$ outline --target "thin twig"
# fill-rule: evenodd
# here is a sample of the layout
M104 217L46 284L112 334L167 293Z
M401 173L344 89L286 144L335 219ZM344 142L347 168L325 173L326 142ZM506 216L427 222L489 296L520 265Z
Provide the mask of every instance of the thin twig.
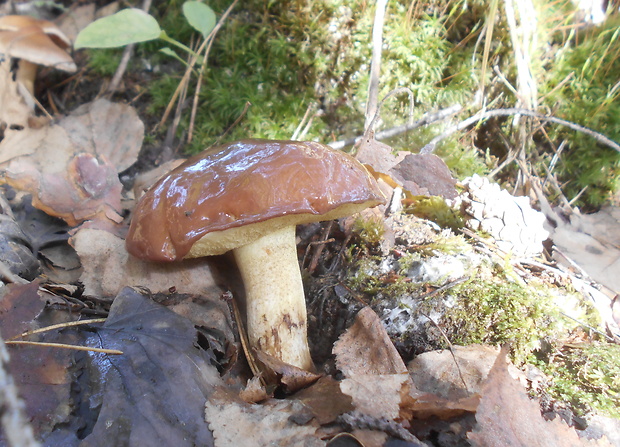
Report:
M384 103L388 99L399 94L406 93L408 94L410 102L410 110L408 124L412 124L412 118L414 103L414 96L412 91L407 87L402 87L391 90L381 101L377 107L375 107L375 113L372 119L366 127L365 131L364 138L368 138L374 135L374 126L379 117Z
M78 351L97 352L104 353L112 355L122 355L123 351L112 349L97 348L59 343L40 342L30 341L13 341L6 341L5 344L8 345L26 345L46 347L55 348L76 350Z
M552 116L547 116L531 110L519 108L507 108L505 109L497 109L480 112L473 116L448 129L448 130L432 139L427 145L423 147L420 153L425 154L432 153L435 149L438 143L459 131L464 129L473 124L486 119L499 116L523 115L566 126L573 130L589 135L600 143L620 152L620 145L610 139L602 134L586 127Z
M226 129L223 134L219 136L214 145L216 146L220 144L220 143L227 134L235 127L236 127L246 114L249 108L252 104L248 101L245 102L244 108L240 115L237 118L233 124Z
M222 25L238 1L239 0L234 0L221 17L209 35L205 40L209 42L204 52L203 60L199 70L197 85L193 101L190 121L187 140L188 144L192 141L196 115L203 78L211 48L216 35L222 26Z
M314 109L317 105L314 103L310 103L307 108L305 113L297 127L294 132L291 138L293 140L297 140L307 122L309 121L310 114Z
M102 323L106 321L106 318L100 318L96 319L84 320L62 323L49 326L41 328L35 330L27 331L15 336L10 338L8 341L13 341L18 338L23 338L27 336L46 332L57 329L63 329L68 327L72 327L89 324Z
M237 328L237 333L248 364L254 376L258 377L263 387L267 386L262 375L260 369L257 365L253 355L250 350L247 334L238 306L235 299L230 291L227 291L222 294L222 299L228 304L231 311L234 322Z
M374 119L377 109L380 74L382 47L382 38L385 13L387 6L388 0L377 0L372 35L372 56L370 70L370 77L368 91L368 99L366 111L365 126L367 130L370 126L370 122Z
M409 124L403 125L377 132L374 136L376 140L380 140L390 138L424 126L430 124L446 119L448 117L458 113L462 110L462 105L456 104L445 109L425 114L422 118ZM328 144L331 148L339 150L345 147L355 145L364 138L364 134L359 136L329 143Z
M107 89L106 93L114 93L118 88L121 80L127 68L130 59L133 54L135 48L135 44L130 44L125 47L121 60L113 77ZM152 0L144 0L142 6L142 10L146 12L149 10L152 2Z

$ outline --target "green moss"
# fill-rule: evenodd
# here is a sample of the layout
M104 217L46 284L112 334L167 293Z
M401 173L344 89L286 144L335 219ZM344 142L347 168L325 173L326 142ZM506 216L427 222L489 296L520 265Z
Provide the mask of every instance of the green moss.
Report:
M349 273L346 278L348 287L361 293L368 297L373 301L378 299L395 297L413 293L422 286L414 284L405 276L396 274L382 274L379 268L379 264L382 258L377 256L360 257L351 263Z
M620 18L609 19L604 26L586 31L575 38L571 36L564 38L554 60L553 70L549 70L541 91L547 94L545 102L554 106L554 114L564 119L586 126L604 134L615 141L620 141L620 106L617 74L620 70L620 60L616 57L620 50ZM564 128L553 128L550 135L557 141L566 140L568 144L557 170L566 196L572 200L584 187L588 188L577 204L585 204L597 207L607 202L620 187L620 153L600 145L590 136Z
M545 290L541 290L512 281L501 273L492 278L483 279L477 276L454 288L448 293L454 297L455 306L447 309L441 324L453 344L466 345L480 343L495 345L511 343L514 357L518 363L522 362L527 354L538 348L541 340L556 333L556 322L559 314L553 303L553 299Z
M593 410L611 417L620 418L620 346L602 343L597 343L578 346L566 346L561 350L561 354L549 359L535 358L531 360L547 374L551 381L548 391L554 398L570 403L581 415Z
M247 102L252 103L243 119L226 137L231 140L250 136L268 138L290 138L309 107L319 112L305 138L318 139L325 142L361 134L363 130L369 64L371 52L370 37L375 9L363 1L286 1L275 4L253 0L234 10L217 36L212 49L200 96L201 102L196 122L195 141L189 149L194 152L213 142L240 117ZM456 44L446 39L445 19L436 15L425 14L414 20L406 20L408 5L398 3L389 6L384 32L385 46L382 65L381 97L396 87L410 87L416 96L416 115L458 102L467 103L471 99L475 79L466 67L471 49L454 51ZM180 2L171 2L157 10L163 27L174 37L186 43L192 38L179 16ZM409 100L406 96L389 101L381 115L383 123L402 124L406 119ZM152 88L156 97L167 95L168 80ZM418 146L407 139L397 140L397 148L416 150ZM230 2L214 1L209 5L221 13ZM184 119L178 132L183 132L188 123ZM153 113L164 102L155 97L158 105L153 107ZM156 49L150 44L143 47L154 53ZM435 126L430 138L444 126ZM464 149L457 141L454 146ZM189 94L193 94L193 82Z
M106 77L111 77L116 72L122 56L123 50L122 48L115 48L111 49L105 49L87 50L89 59L88 66L97 76Z
M462 228L464 224L463 219L460 213L448 206L444 198L439 196L412 196L407 202L406 212L414 214L419 217L435 222L442 228L448 228L455 230Z
M385 232L385 228L383 220L381 217L375 218L366 218L359 216L354 222L352 230L354 233L358 235L362 243L369 246L375 246L382 241Z

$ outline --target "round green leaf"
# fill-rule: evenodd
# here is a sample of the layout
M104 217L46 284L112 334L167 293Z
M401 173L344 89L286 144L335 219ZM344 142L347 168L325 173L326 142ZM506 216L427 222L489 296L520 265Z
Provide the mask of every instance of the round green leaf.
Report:
M114 14L95 21L82 30L78 35L74 45L76 49L83 48L107 48L124 46L129 44L157 39L161 35L161 30L155 18L142 10L134 8L128 8L120 11Z
M199 1L188 1L183 4L183 12L189 24L198 31L206 38L216 25L216 15L210 7Z

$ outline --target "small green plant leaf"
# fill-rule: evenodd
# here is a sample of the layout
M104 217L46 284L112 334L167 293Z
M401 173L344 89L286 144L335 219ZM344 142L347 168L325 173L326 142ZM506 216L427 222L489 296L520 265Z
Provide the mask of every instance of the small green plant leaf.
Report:
M153 40L159 38L161 33L161 29L155 18L140 9L133 8L129 8L120 11L114 14L95 21L82 30L78 35L75 42L75 48L108 48L124 46L129 44Z
M183 12L189 24L198 31L206 38L216 25L216 18L215 14L211 8L205 4L199 1L195 1L188 1L183 4Z
M164 54L175 58L180 59L176 52L170 48L168 47L164 47L159 50L159 51Z
M174 50L168 47L165 47L158 50L162 53L166 55L174 58L184 65L186 66L188 65L186 61L181 58ZM196 61L196 65L201 65L201 61Z

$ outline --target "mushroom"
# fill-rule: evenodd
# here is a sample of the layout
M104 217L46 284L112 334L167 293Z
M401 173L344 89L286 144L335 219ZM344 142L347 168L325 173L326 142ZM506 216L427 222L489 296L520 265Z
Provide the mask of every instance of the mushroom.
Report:
M47 66L70 72L75 72L77 68L72 58L65 50L71 46L70 39L51 21L37 19L29 16L7 15L0 18L0 52L7 58L19 59L19 63L16 78L32 96L34 92L34 82L36 78L37 65Z
M156 261L171 261L204 256L218 255L232 250L243 280L246 294L247 329L250 346L282 361L306 370L313 370L313 365L308 348L306 305L296 248L295 231L296 225L341 218L385 202L375 180L359 162L347 154L332 149L319 143L252 139L234 142L197 155L189 159L160 180L142 196L134 211L126 242L129 253L142 259Z

